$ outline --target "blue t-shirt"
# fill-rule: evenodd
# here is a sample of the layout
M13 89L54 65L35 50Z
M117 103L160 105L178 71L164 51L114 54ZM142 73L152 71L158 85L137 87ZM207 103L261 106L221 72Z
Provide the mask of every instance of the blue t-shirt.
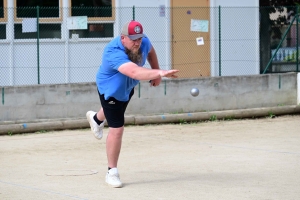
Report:
M131 91L140 81L131 78L119 72L118 69L122 64L126 63L131 62L125 52L125 48L121 42L121 38L122 37L118 36L108 43L104 50L102 59L102 63L100 66L96 76L96 82L99 93L104 95L105 100L108 100L111 96L120 101L129 101L129 95ZM142 42L140 48L142 52L142 63L138 66L142 66L145 64L147 56L150 51L152 46L150 41L147 37L143 37Z

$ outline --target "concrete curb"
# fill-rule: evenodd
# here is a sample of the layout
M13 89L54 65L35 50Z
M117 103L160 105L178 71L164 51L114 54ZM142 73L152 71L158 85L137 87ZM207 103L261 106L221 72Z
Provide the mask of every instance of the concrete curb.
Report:
M263 108L245 109L235 110L217 111L203 112L189 113L171 114L153 115L147 116L141 115L129 116L125 116L125 125L135 125L154 124L171 123L175 123L197 121L209 120L213 118L214 120L219 119L235 119L244 118L261 117L273 115L277 116L281 115L294 114L300 114L300 105L294 105L292 106L269 107ZM80 119L56 119L42 120L28 121L4 122L0 122L0 135L12 134L19 133L25 133L41 131L72 129L89 128L89 124L85 118Z

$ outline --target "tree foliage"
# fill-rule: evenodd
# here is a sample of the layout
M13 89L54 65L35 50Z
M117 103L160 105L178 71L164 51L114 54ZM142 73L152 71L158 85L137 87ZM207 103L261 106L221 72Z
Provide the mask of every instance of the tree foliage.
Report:
M271 57L271 38L279 40L282 38L282 34L281 30L282 26L290 24L291 20L293 19L295 15L300 10L297 10L297 6L300 5L300 0L260 0L260 67L262 72L268 64ZM274 13L280 13L276 19L271 19L270 14ZM287 14L283 13L286 8Z
M276 6L274 7L283 6L293 6L297 4L298 2L299 4L299 0L260 0L260 7L267 6Z
M284 25L288 25L295 15L297 11L297 6L300 5L300 0L260 0L260 11L264 10L270 14L275 13L284 13L284 9L285 7L287 11L287 15L278 15L278 18L274 19L269 18L269 23L272 27L271 30L273 34L273 39L281 39L282 34L280 30L280 28Z

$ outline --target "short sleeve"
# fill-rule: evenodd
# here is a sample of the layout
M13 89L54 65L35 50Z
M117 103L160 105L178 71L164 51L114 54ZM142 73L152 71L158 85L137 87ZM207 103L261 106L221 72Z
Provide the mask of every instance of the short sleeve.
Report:
M114 69L114 70L118 70L118 69L122 64L130 62L130 60L129 60L127 55L125 54L123 50L119 49L117 51L113 51L115 52L109 54L109 59L108 59L110 67Z
M148 37L146 35L143 39L144 44L145 42L145 48L146 46L147 53L149 53L152 47L152 45Z

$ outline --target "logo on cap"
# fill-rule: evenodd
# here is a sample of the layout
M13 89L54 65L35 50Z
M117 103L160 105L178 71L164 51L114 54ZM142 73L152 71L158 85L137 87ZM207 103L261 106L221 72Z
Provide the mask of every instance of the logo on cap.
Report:
M138 33L137 34L141 32L141 28L139 26L135 26L134 31L136 32L134 33Z

